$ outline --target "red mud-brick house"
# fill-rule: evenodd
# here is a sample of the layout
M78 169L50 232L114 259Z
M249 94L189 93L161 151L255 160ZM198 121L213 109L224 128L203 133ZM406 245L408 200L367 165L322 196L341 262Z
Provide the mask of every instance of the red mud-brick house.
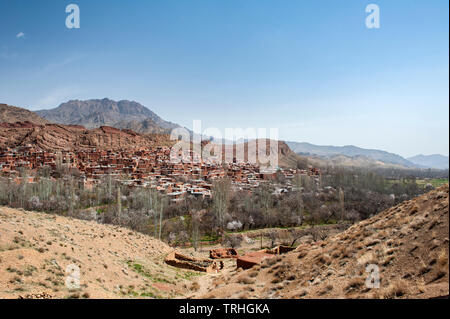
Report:
M111 175L115 180L122 176L127 176L130 180L130 185L144 187L156 187L160 192L169 193L184 192L191 188L189 194L195 196L211 196L212 181L228 176L231 180L234 188L249 191L258 186L261 180L270 180L275 177L277 173L267 174L260 172L258 165L242 162L228 165L227 169L216 163L190 162L170 163L170 148L154 148L131 151L108 151L92 150L72 152L52 152L36 151L29 147L19 149L4 148L0 150L0 170L4 175L11 176L21 167L31 170L46 166L56 169L57 162L67 167L76 167L84 175L86 188L96 184L104 175ZM291 170L282 171L287 178L292 178L299 171ZM319 170L312 168L301 173L315 175L320 174ZM195 157L191 151L188 157Z

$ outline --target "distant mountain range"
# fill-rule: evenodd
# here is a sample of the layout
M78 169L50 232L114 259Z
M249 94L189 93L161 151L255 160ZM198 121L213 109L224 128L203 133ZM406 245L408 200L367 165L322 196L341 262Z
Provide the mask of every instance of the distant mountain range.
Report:
M406 159L399 155L381 150L373 149L365 149L351 145L343 146L321 146L303 142L286 142L292 151L300 155L311 156L315 156L329 160L334 163L346 166L374 166L380 164L387 166L391 166L411 168L432 168L443 169L448 168L448 157L440 155L435 155L425 156L421 155Z
M110 126L122 129L129 129L142 134L154 133L163 134L167 134L174 128L179 127L179 125L166 121L146 107L137 102L125 100L116 101L106 98L102 99L94 99L83 101L77 100L73 100L63 103L56 108L48 110L40 110L35 113L53 123L77 125L81 125L89 129L96 128L103 126Z
M441 169L449 169L449 157L447 156L442 155L438 154L428 155L424 155L420 154L412 157L407 158L410 162L415 163L415 164L427 167Z

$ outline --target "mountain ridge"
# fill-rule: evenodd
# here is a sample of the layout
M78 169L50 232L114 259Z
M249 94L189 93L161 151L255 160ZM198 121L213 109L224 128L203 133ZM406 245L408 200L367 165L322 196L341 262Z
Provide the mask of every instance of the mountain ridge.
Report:
M420 154L408 158L406 159L413 163L427 167L431 168L442 169L449 169L449 157L444 155L439 154L435 154L427 155Z
M171 130L180 126L174 123L163 120L162 118L145 106L135 101L123 100L115 101L107 98L101 99L77 100L71 100L61 104L57 107L52 109L35 111L35 113L49 121L55 123L69 125L81 125L89 129L97 128L101 126L109 126L124 129L130 129L138 133L152 133L167 134Z
M53 124L69 125L75 137L62 136L62 140L69 141L77 141L79 132L73 126L80 126L86 129L86 133L94 139L86 145L103 145L99 140L105 139L113 143L115 147L116 137L120 138L116 140L122 145L121 139L129 130L143 135L168 135L172 129L182 126L164 120L148 108L138 102L126 100L115 101L108 98L101 99L79 100L70 100L53 109L32 112L26 109L0 104L0 121L2 129L0 136L3 145L10 145L16 136L21 136L26 128L35 132L26 138L33 136L43 143L48 143L41 136L51 137L55 133L61 137L56 131L60 129L53 126L39 128L34 126ZM406 159L399 155L381 150L361 148L353 145L337 146L322 146L304 142L294 142L286 141L286 145L294 153L285 155L284 165L294 166L297 159L294 155L306 156L314 164L325 166L370 167L415 168L423 169L427 168L448 169L448 157L439 158L441 155L435 154L427 157L420 155ZM121 135L108 133L95 131L101 127L113 127L123 131ZM155 140L154 136L151 138L153 146ZM147 140L141 145L147 145ZM51 143L44 146L50 147ZM83 140L82 145L87 141ZM129 140L128 136L125 140Z
M111 150L130 149L135 149L145 147L171 146L173 143L168 135L160 134L139 134L127 129L123 130L107 126L102 126L98 128L88 129L79 125L74 125L52 124L38 125L30 123L21 123L19 122L14 125L0 125L0 147L9 147L13 148L30 145L40 150L51 151L63 150L67 151L97 149Z
M329 146L321 145L317 145L305 142L286 142L291 149L296 153L302 155L315 155L331 159L336 156L343 155L349 157L364 156L375 161L379 161L384 163L403 166L409 168L424 168L423 166L411 162L397 154L377 149L366 149L352 145L338 146L327 145Z
M8 123L13 124L17 122L28 122L40 125L49 123L48 121L36 114L36 113L26 109L6 104L0 103L0 123Z

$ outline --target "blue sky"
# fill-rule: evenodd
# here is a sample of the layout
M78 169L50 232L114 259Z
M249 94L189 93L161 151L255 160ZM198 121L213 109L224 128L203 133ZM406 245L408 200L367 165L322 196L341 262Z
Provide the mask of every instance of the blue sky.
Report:
M32 109L52 108L69 99L111 98L135 100L145 105L165 119L191 128L193 119L202 119L203 128L216 127L223 131L227 127L277 127L281 139L325 145L356 145L361 147L382 149L405 156L418 154L449 153L449 61L448 42L449 30L448 1L430 0L363 1L359 0L334 1L298 0L171 0L121 1L63 0L45 1L0 0L0 102ZM81 14L81 29L67 29L65 7L71 3L79 4ZM380 6L380 29L368 29L365 25L365 8L370 2Z

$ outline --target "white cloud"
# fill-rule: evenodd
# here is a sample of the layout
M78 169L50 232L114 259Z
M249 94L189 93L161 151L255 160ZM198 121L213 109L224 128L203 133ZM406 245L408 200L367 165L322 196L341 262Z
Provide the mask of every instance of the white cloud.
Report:
M19 32L16 36L17 39L24 38L25 38L25 33L23 32Z

